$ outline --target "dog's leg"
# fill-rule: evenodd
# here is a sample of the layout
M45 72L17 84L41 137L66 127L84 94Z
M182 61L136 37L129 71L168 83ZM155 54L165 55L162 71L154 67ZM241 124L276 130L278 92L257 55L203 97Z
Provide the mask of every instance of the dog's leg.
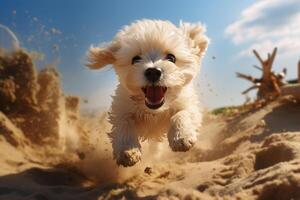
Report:
M200 128L201 122L201 114L194 111L184 110L182 110L178 112L171 118L171 125L168 134L169 145L173 151L188 151L195 143L197 139L197 130L199 126Z
M129 119L117 119L119 120L114 120L113 125L112 131L109 135L111 139L112 143L113 152L114 158L116 161L118 165L122 165L125 167L133 166L136 163L141 160L141 146L138 139L137 135L135 134L134 125L133 121Z

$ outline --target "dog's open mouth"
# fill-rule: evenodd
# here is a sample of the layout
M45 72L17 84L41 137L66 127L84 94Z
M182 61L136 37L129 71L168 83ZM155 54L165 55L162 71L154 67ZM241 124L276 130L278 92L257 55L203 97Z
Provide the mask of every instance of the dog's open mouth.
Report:
M159 86L145 86L147 87L143 87L142 89L145 95L145 103L148 108L153 109L157 109L161 107L164 103L164 97L166 90L167 92L167 87Z

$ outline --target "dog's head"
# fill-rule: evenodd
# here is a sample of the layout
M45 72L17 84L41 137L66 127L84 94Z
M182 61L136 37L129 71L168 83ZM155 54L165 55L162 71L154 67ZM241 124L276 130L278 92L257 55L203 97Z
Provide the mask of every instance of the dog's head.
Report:
M92 69L98 69L109 64L113 65L118 76L121 85L127 90L129 94L136 103L147 107L151 109L158 109L161 107L167 107L176 97L180 92L196 75L200 67L200 61L206 50L208 43L208 39L204 34L206 29L200 24L181 23L178 27L167 21L153 20L141 20L127 26L116 35L113 41L101 47L91 47L88 54L89 62L87 65Z

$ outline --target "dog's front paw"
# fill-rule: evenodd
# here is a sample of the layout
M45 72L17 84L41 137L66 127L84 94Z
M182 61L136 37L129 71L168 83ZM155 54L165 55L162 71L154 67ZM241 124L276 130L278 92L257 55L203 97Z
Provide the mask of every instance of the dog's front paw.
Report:
M121 165L125 167L129 167L134 165L141 160L141 151L137 148L132 148L134 149L125 150L121 152L120 153L116 160L118 165Z
M192 136L180 136L176 137L169 137L169 144L172 150L176 152L180 152L178 151L184 152L188 151L196 142L197 138Z

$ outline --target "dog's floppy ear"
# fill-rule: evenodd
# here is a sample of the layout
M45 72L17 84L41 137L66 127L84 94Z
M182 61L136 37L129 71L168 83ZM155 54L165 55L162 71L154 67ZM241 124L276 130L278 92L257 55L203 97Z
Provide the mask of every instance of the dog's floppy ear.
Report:
M115 61L115 54L116 52L119 48L119 46L117 42L112 42L108 44L98 47L91 46L89 50L88 49L87 57L88 63L85 65L87 66L91 69L99 69L109 64L113 64Z
M192 53L193 53L199 57L201 57L205 52L207 48L209 42L209 38L205 35L206 29L206 27L200 23L194 24L184 22L180 22L180 28L187 37L188 39L188 44L191 49L192 49Z

